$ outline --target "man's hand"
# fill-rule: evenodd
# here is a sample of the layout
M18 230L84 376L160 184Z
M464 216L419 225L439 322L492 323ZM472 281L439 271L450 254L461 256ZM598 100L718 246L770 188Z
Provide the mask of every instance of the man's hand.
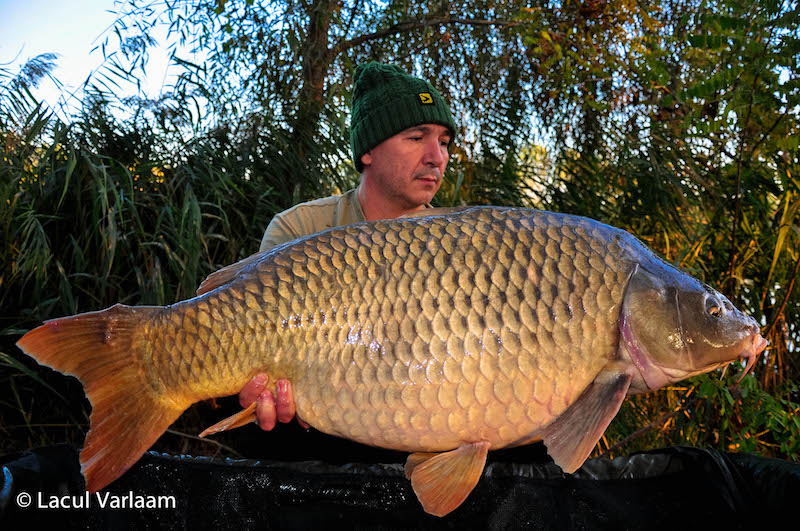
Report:
M266 431L272 430L277 422L286 423L290 422L296 415L296 410L291 383L285 379L277 380L275 395L267 386L269 379L268 375L261 373L251 379L239 394L239 400L242 407L246 408L256 401L256 421L260 428ZM298 422L304 429L310 426L298 417Z

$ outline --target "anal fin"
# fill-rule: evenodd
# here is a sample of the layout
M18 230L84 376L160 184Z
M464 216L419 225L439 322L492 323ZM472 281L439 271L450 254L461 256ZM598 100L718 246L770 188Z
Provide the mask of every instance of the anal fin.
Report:
M256 420L256 408L258 404L258 401L254 401L251 405L239 412L221 421L206 429L202 433L198 434L201 438L205 436L240 427L252 422Z
M474 488L483 473L490 442L482 441L461 446L454 450L438 454L418 453L410 454L406 467L406 474L410 477L413 489L425 511L430 514L441 517L455 510L466 498Z
M632 375L612 365L603 369L593 381L570 407L543 430L542 439L546 446L549 454L557 464L567 473L571 473L581 467L608 426L619 410L630 386Z

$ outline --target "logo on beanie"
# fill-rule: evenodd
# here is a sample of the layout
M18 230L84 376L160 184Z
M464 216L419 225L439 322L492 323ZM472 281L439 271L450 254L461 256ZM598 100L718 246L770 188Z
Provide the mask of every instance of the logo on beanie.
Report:
M423 92L418 94L420 101L422 105L434 105L434 103L433 98L431 94L427 92Z

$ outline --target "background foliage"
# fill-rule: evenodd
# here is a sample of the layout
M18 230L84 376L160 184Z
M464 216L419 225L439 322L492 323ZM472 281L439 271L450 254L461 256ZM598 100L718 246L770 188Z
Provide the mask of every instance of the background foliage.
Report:
M748 377L711 373L677 385L668 391L628 399L595 452L615 456L658 446L685 444L799 460L800 417L796 278L799 266L798 97L798 2L739 0L614 0L514 2L495 1L369 2L358 0L277 1L229 0L143 3L133 0L119 6L119 21L104 45L107 66L88 83L80 109L64 121L36 101L29 90L53 69L54 56L33 58L19 73L0 68L0 231L0 453L68 440L79 444L88 423L88 405L77 382L36 366L13 346L18 337L44 319L107 307L114 303L166 305L191 296L207 273L254 253L271 215L298 202L349 188L359 179L349 160L348 118L353 68L366 59L393 62L434 82L450 102L460 128L438 204L522 205L585 215L631 231L671 262L720 289L760 321L771 348ZM145 72L154 27L169 27L175 62L183 67L181 78L156 100L116 97L120 84L134 81ZM221 446L204 446L179 432L194 432L222 416L203 403L184 416L160 445L172 450L215 454ZM206 59L197 65L180 56L191 49ZM236 437L223 440L227 454L237 453Z

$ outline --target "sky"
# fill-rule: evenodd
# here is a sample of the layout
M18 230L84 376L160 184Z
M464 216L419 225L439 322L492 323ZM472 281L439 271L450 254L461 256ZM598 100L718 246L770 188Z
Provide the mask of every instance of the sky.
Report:
M117 9L113 0L0 0L0 67L9 68L14 75L27 60L40 54L50 52L59 54L58 65L53 74L64 86L65 90L72 92L81 86L91 72L102 65L103 59L101 49L91 50L102 43L117 15L111 12ZM157 95L164 81L167 64L166 55L154 53L147 68L152 72L146 84L146 93L151 96ZM56 109L60 92L53 82L45 80L34 94Z

